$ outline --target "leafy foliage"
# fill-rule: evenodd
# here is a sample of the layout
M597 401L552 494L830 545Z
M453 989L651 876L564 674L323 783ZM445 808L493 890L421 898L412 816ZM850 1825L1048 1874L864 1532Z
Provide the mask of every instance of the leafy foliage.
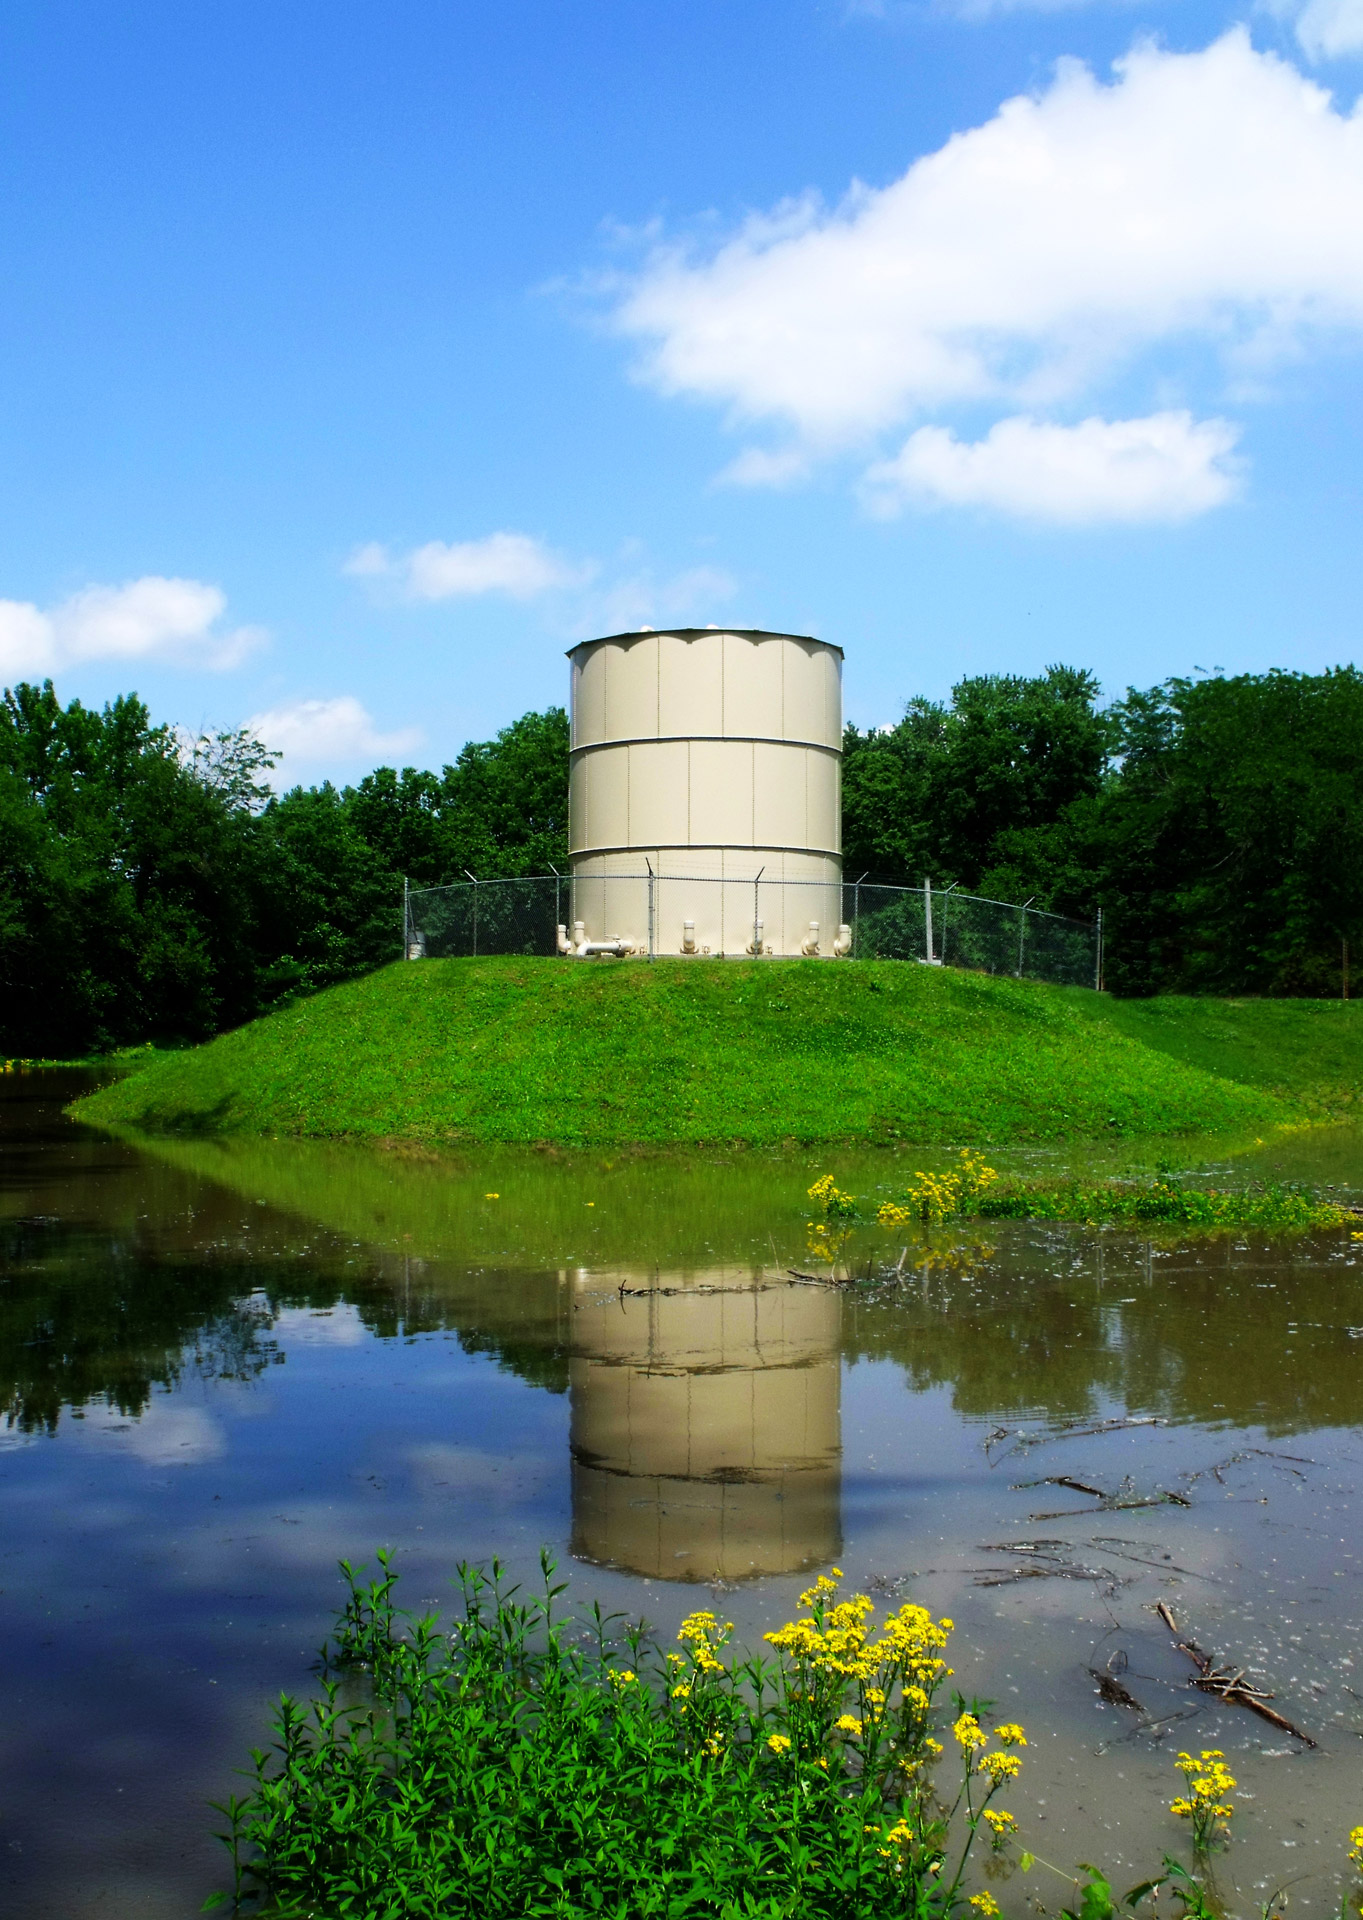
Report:
M355 789L299 788L275 798L265 781L275 757L243 730L219 732L186 742L130 695L96 712L75 701L63 707L50 684L14 687L0 702L0 1053L74 1057L143 1041L190 1042L239 1024L289 997L356 975L395 955L401 943L401 879L438 880L472 868L485 874L539 871L566 852L567 720L561 709L525 716L491 742L470 744L442 775L382 769Z
M552 1560L543 1555L544 1597L524 1601L473 1566L459 1567L461 1608L452 1633L396 1609L391 1561L381 1553L381 1577L367 1585L343 1562L351 1593L326 1659L330 1675L312 1712L284 1699L272 1751L255 1753L252 1792L226 1804L238 1910L285 1916L563 1916L806 1916L811 1920L899 1914L934 1920L966 1905L961 1883L980 1827L1001 1847L1015 1822L990 1804L1022 1766L1023 1728L1012 1723L985 1730L979 1709L956 1696L953 1766L937 1769L934 1702L949 1671L941 1655L952 1626L908 1602L873 1629L869 1598L837 1599L837 1578L822 1576L801 1598L802 1616L767 1636L777 1660L737 1659L726 1647L731 1628L704 1611L683 1622L677 1650L660 1659L643 1633L593 1609L585 1629L560 1615Z

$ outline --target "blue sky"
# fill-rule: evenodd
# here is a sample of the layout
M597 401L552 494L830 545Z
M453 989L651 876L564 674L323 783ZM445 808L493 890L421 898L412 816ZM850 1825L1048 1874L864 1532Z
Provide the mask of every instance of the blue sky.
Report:
M594 632L685 621L812 631L845 646L848 717L884 724L912 693L943 695L962 673L1090 665L1111 693L1192 669L1316 668L1359 657L1363 291L1363 0L1276 0L1273 9L1137 0L1046 8L986 0L608 0L486 4L16 4L0 37L0 680L54 676L61 695L96 702L132 688L184 726L258 724L296 779L353 778L384 758L436 766L525 710L565 697L564 648Z

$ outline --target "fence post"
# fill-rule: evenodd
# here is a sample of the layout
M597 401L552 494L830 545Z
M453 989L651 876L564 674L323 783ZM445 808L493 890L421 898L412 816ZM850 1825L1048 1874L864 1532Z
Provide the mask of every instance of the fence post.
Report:
M923 884L925 919L926 960L931 965L934 959L933 946L932 893L931 879L925 876Z
M1031 896L1028 901L1022 904L1020 911L1017 976L1018 980L1023 977L1025 942L1026 914L1030 907L1035 896Z
M465 868L465 873L473 887L472 944L472 957L477 957L478 949L478 922L477 879Z
M755 877L754 882L753 932L751 951L754 958L761 957L761 949L762 943L759 937L761 926L759 900L760 882L765 869L764 865Z
M854 899L853 904L851 957L860 957L859 936L859 892L861 883L867 877L864 871L853 887Z
M403 882L403 945L402 950L403 960L407 959L410 948L410 893L408 877L404 875Z
M646 865L648 869L648 958L651 963L655 957L656 876L646 855Z
M1095 976L1094 983L1095 991L1101 991L1103 982L1103 913L1100 906L1097 911L1095 951Z

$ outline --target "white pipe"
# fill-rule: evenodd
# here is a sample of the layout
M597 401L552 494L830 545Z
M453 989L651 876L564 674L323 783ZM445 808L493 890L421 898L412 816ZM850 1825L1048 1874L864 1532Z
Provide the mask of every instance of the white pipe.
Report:
M762 955L764 951L763 933L764 923L760 918L754 921L754 929L753 938L746 949L749 955L756 957Z
M846 957L850 954L852 945L852 935L850 926L844 923L839 926L837 935L833 943L832 952L835 957Z
M632 939L618 936L605 941L592 941L585 938L573 949L576 958L585 959L595 955L606 954L620 958L627 957L635 951L635 945Z
M684 919L681 949L682 954L695 955L698 950L695 935L695 923L693 919Z
M819 955L819 943L820 923L816 920L812 920L809 924L809 930L802 943L801 952L806 957L815 957Z
M569 938L566 926L560 923L556 928L557 940L557 950L560 955L571 955L574 951L574 942Z

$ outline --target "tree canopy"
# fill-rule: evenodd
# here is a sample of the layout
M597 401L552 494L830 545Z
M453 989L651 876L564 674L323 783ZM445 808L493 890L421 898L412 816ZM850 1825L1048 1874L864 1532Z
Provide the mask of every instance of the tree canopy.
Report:
M244 731L186 739L129 694L97 711L59 698L50 684L16 686L0 701L0 1051L68 1057L144 1040L197 1040L280 1002L380 964L401 950L401 885L543 873L567 860L568 719L561 707L524 715L490 741L470 743L441 771L380 767L352 787L270 788L274 756ZM1121 993L1334 994L1343 990L1346 953L1363 954L1363 676L1356 668L1173 680L1104 706L1093 674L1060 664L1039 675L963 678L945 703L910 698L897 724L845 734L843 777L845 872L907 884L935 883L1085 917L1105 912L1108 985Z

